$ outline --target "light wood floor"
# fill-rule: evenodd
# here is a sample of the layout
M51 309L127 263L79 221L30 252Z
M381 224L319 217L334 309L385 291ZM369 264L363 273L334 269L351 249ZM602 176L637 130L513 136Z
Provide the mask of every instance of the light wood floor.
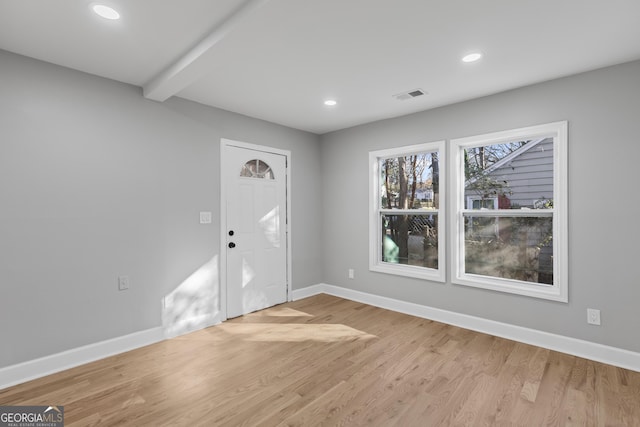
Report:
M0 391L0 405L65 405L65 426L108 425L157 426L169 425L186 426L313 426L317 425L432 426L445 425L478 426L510 425L640 426L640 373L361 304L326 295L319 295L228 321L223 324Z

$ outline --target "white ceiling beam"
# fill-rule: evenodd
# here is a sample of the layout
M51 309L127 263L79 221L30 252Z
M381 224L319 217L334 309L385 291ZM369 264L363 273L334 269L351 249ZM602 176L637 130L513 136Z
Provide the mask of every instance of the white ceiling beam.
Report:
M195 46L150 81L143 86L143 94L145 98L161 102L166 100L205 75L211 66L210 62L206 60L205 56L209 52L250 14L269 0L247 0L226 19Z

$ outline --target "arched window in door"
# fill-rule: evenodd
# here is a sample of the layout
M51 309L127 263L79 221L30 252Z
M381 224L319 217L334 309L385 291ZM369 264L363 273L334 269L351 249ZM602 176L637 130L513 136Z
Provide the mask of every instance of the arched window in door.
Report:
M246 177L262 179L274 179L274 175L272 170L270 166L266 163L258 159L252 159L244 164L239 176Z

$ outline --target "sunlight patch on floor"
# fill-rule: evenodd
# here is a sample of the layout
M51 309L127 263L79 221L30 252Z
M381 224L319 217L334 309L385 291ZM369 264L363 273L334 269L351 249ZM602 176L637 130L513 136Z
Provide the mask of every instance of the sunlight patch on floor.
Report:
M313 315L287 307L273 307L250 314L251 317L313 317Z
M279 324L269 323L265 324L261 323L224 323L214 327L227 334L226 340L229 335L238 338L249 341L266 341L293 342L310 341L327 342L350 341L356 339L373 339L378 337L342 324Z

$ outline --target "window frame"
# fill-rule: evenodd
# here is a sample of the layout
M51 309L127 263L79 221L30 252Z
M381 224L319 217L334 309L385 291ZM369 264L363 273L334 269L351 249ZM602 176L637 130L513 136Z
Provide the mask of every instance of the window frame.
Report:
M445 150L445 140L438 141L373 151L369 152L369 270L372 271L427 280L444 283L446 279L446 267L448 263L446 259L446 198L447 160ZM395 264L382 261L382 215L386 214L401 215L414 215L423 213L419 209L387 209L380 206L381 173L379 168L380 160L395 157L412 155L427 152L438 152L439 178L439 207L427 214L437 215L438 251L438 269L402 264Z
M450 189L452 196L449 220L453 227L452 252L450 259L451 279L452 283L462 285L568 303L568 216L567 212L568 176L568 134L568 121L561 121L534 126L454 139L450 140L451 158L450 179L451 185ZM539 137L552 137L554 142L553 173L553 191L554 195L553 208L547 209L496 209L470 210L466 207L463 151L467 148L497 144L517 140L533 139ZM465 234L464 215L473 212L474 216L507 217L522 217L551 216L553 223L553 284L551 285L465 273Z

